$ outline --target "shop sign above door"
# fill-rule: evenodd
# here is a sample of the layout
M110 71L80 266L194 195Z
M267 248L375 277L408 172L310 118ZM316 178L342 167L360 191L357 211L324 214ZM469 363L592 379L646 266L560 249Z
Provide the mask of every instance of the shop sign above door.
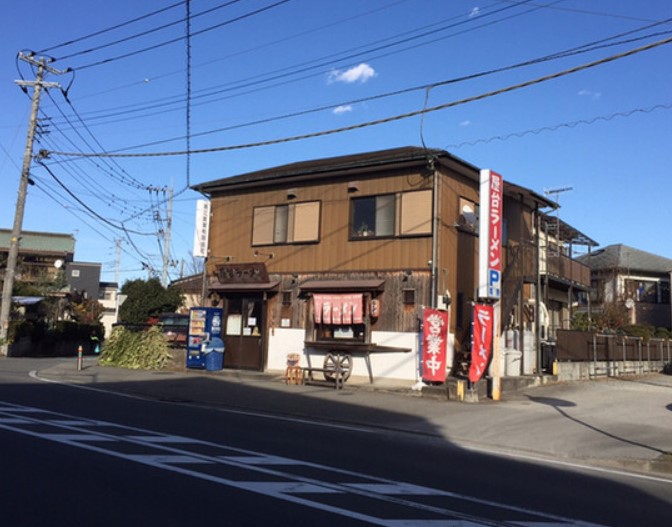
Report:
M244 283L249 284L268 283L269 279L265 264L261 263L243 263L239 264L226 264L217 266L216 271L217 277L220 283Z

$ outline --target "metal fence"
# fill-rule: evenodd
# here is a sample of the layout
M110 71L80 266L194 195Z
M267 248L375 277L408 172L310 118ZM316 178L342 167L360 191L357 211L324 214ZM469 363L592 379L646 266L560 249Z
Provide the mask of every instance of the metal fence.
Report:
M660 339L656 338L646 340L640 337L632 337L621 335L606 335L587 332L564 330L558 330L557 335L556 360L560 362L575 362L592 363L590 376L650 373L661 370L665 364L672 362L672 341L668 339Z

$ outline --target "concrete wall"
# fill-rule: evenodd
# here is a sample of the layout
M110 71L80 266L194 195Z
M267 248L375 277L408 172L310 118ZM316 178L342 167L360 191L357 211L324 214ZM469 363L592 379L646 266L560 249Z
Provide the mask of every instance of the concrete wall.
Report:
M408 348L412 351L405 353L374 353L370 355L372 373L375 380L386 380L407 381L411 384L419 380L418 363L418 333L388 332L374 332L372 334L372 342L382 346L387 346ZM275 328L269 338L267 365L267 371L276 372L285 372L288 353L297 353L301 354L300 366L308 366L308 361L304 345L305 335L305 329ZM353 358L353 365L352 376L369 378L364 357L356 354ZM321 367L326 353L324 351L310 350L311 364L316 367ZM448 363L452 365L452 347L453 340L451 335L448 354Z
M607 361L565 362L560 362L556 363L557 381L588 380L600 377L614 377L626 375L640 375L650 373L661 372L666 361L662 360L653 360L649 361Z

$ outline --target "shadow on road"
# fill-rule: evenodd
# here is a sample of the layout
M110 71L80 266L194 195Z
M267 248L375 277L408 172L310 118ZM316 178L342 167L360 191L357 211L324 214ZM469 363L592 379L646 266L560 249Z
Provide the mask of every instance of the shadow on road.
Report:
M527 398L535 403L544 404L552 407L561 415L566 419L609 438L616 440L623 443L643 448L650 451L666 456L672 455L672 452L666 451L650 445L628 439L609 432L578 418L571 415L561 408L567 408L576 407L575 403L561 399L529 396L528 394ZM672 405L668 405L669 410Z
M200 439L313 462L418 485L446 490L471 498L467 508L476 511L492 501L530 510L612 526L645 525L649 527L668 525L672 501L669 496L670 484L648 482L616 476L610 479L574 468L562 468L464 449L450 442L434 424L423 416L423 409L450 414L453 403L397 395L351 390L336 391L320 387L290 386L268 379L239 380L213 375L176 376L169 373L143 374L142 380L112 381L94 367L81 373L90 376L87 387L102 391L84 390L58 384L40 383L2 371L0 365L0 401L41 408L81 417L96 419ZM664 453L654 448L617 437L567 414L564 408L571 408L575 403L556 398L530 397L532 402L551 406L567 419L618 440ZM108 391L134 397L109 396ZM314 423L339 425L344 427L318 426ZM364 432L356 427L372 427Z

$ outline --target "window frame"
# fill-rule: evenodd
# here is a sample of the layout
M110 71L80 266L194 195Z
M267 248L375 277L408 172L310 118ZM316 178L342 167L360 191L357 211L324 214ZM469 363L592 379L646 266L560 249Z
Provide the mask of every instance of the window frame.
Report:
M319 243L321 234L320 227L321 221L322 203L319 199L301 202L284 204L257 206L253 208L252 219L251 246L255 247L264 246L295 245ZM304 214L309 219L306 221L300 221Z
M457 228L466 232L474 234L479 234L480 209L479 204L473 200L463 196L460 196L458 200L458 214L456 224ZM469 205L473 210L469 213L465 214L465 210ZM471 218L466 214L472 214L474 218Z
M415 204L410 195L420 193L427 193L426 197L422 196L420 198L428 199L431 204L433 200L433 191L428 189L366 195L350 198L350 219L348 229L348 241L361 241L375 239L375 240L397 238L427 237L432 235L433 225L432 207L428 207L429 215L425 218L421 218L420 227L407 227L409 219L414 220L418 215L417 210L413 215L408 208L405 213L405 207L409 207ZM393 205L392 218L386 218L386 225L393 225L391 234L387 229L382 233L377 235L379 217L378 215L385 205L379 204L379 199L387 199L388 203ZM357 203L362 203L373 200L372 210L358 213L357 208ZM370 220L373 215L373 229L369 229L366 219ZM360 223L360 227L356 228L357 223ZM363 226L367 230L362 230Z

